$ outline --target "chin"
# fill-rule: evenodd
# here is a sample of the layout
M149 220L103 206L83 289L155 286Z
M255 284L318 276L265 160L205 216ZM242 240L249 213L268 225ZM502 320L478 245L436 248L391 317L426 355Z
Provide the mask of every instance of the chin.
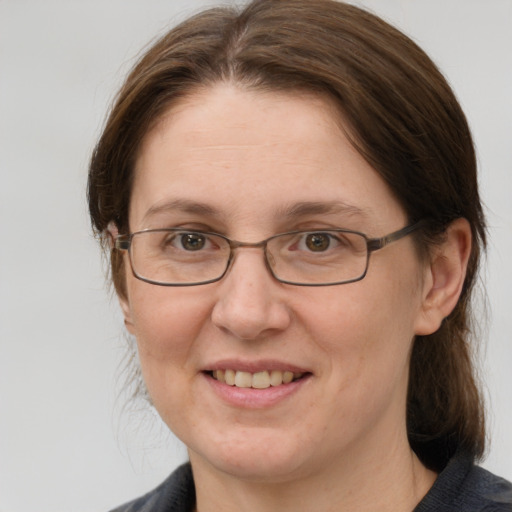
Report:
M190 459L193 465L205 463L217 470L237 478L254 482L282 482L296 478L303 472L302 468L309 467L308 458L300 447L300 443L293 442L291 438L285 439L280 436L270 439L268 434L264 436L252 436L252 441L248 443L246 438L238 440L231 438L212 444L204 450L189 450Z
M242 461L233 459L216 461L214 463L216 469L237 479L255 483L280 483L295 480L302 475L301 465L296 461L286 460L275 460L275 458L267 458L269 459L254 461Z

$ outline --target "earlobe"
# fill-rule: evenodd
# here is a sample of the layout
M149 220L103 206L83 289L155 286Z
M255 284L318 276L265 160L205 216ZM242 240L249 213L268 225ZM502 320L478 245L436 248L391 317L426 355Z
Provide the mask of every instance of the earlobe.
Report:
M119 297L119 301L120 305L123 315L124 319L124 323L129 333L133 335L135 334L134 323L132 317L130 305L128 299L126 298Z
M471 250L471 229L469 223L466 219L460 218L451 223L447 229L442 243L434 248L430 260L424 282L424 294L420 314L417 319L415 329L416 335L429 335L438 330L442 322L454 309L459 299L465 279L468 262Z

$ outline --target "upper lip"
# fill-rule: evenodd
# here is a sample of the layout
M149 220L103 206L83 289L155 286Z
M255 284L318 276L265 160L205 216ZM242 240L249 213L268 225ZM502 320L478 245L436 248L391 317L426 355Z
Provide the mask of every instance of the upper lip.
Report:
M288 371L295 373L310 373L311 371L303 367L287 362L271 359L251 361L236 359L225 359L216 361L210 364L205 365L204 370L205 371L227 370L227 369L239 371L243 371L251 373L255 373L267 370Z

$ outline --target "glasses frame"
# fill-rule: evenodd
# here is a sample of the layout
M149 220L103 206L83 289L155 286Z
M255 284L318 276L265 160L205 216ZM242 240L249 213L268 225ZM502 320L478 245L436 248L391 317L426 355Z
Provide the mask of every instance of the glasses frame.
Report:
M362 280L367 274L369 266L370 257L372 253L381 249L392 243L405 237L424 226L426 222L422 220L378 238L370 238L365 234L358 231L340 228L328 229L296 230L277 234L258 242L251 243L232 240L222 234L198 230L190 230L190 232L206 235L212 235L224 239L230 247L230 252L225 269L219 277L205 281L186 283L169 283L152 280L137 274L134 268L131 251L132 241L135 236L141 233L166 231L167 232L189 231L182 228L162 228L137 231L130 234L118 235L114 244L115 249L128 252L131 269L135 278L153 285L175 287L196 286L208 284L220 281L227 273L234 259L235 250L241 248L263 248L265 264L272 277L281 283L296 286L308 286L315 287L348 284ZM364 272L358 277L347 280L324 283L302 283L285 280L276 276L269 262L269 256L267 252L267 246L270 241L281 236L303 233L312 233L317 232L333 232L354 234L363 237L366 242L367 253Z

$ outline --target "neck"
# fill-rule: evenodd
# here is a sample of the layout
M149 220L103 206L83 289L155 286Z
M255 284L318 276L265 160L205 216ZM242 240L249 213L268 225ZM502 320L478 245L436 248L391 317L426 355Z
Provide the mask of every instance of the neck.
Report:
M344 457L338 457L319 471L305 472L297 478L275 482L245 480L214 468L194 454L190 454L196 484L197 512L230 511L248 510L289 512L299 510L359 512L377 509L381 512L411 512L431 487L436 477L434 473L425 468L410 448L407 442L390 445L381 441L371 450L367 450L367 456L354 458L349 453Z

